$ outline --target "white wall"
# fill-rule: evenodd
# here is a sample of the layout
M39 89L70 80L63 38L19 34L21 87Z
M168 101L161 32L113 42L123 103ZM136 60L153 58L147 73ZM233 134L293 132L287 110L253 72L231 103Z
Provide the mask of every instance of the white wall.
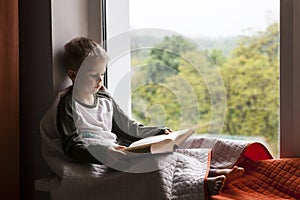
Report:
M55 93L69 85L71 83L62 69L59 57L63 51L63 47L65 43L69 41L73 38L79 36L88 36L88 12L87 14L88 3L87 5L88 0L52 0L52 30L53 52L53 75L54 91Z
M57 92L71 84L71 81L67 77L61 65L60 55L62 54L64 45L66 43L75 37L82 36L88 37L98 42L98 44L101 40L101 33L100 0L52 0L52 27L53 69L53 75L54 93L58 93Z

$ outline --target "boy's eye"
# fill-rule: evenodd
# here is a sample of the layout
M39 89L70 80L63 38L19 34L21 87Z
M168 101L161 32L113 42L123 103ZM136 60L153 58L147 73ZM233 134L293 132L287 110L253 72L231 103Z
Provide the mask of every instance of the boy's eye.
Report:
M97 78L97 74L91 74L90 76L93 78Z
M101 75L97 74L91 74L90 76L93 78L98 79L99 79L99 78L104 76L104 74L99 74Z
M97 74L91 74L90 77L94 79L99 79L101 77Z

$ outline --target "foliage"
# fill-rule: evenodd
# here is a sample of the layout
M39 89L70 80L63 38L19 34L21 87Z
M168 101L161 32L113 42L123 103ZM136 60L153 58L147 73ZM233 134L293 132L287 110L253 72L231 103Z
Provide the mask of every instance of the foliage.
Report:
M200 50L190 41L178 36L166 37L152 49L147 59L139 60L137 56L134 62L143 63L143 67L136 71L132 78L132 86L134 90L132 94L132 111L135 118L143 123L153 125L165 125L175 129L208 124L212 123L212 106L220 110L218 102L213 105L211 95L216 95L218 100L222 101L221 91L225 87L226 100L226 116L222 134L231 135L263 137L267 143L272 144L271 148L274 154L278 152L277 145L279 114L279 61L278 57L279 51L279 32L278 23L273 23L266 30L253 35L239 38L229 56L225 56L221 49ZM220 73L223 81L224 87L217 81L216 73L212 72L217 69ZM196 132L205 133L207 129L199 128ZM214 85L217 91L210 91L209 85Z
M259 136L263 136L267 143L277 141L278 133L279 113L279 79L278 54L279 44L278 40L279 36L278 28L278 24L271 24L265 32L261 32L254 36L250 37L246 37L239 41L239 45L233 50L233 55L220 69L226 89L227 111L226 121L223 132L232 135ZM272 151L276 152L279 150L274 147Z
M152 49L150 53L149 67L147 69L147 76L146 78L147 82L160 82L165 81L165 78L169 75L165 74L161 74L161 72L166 72L174 74L174 75L178 73L179 62L183 53L188 51L192 51L196 50L196 45L190 41L186 39L181 36L173 35L175 36L165 36L163 41L156 45Z

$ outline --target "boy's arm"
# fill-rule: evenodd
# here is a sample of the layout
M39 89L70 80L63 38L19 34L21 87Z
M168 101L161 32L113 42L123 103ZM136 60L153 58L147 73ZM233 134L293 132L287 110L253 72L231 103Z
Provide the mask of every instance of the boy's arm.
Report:
M170 130L166 127L160 126L161 127L149 126L145 126L136 122L128 117L125 113L113 99L112 98L113 106L113 123L112 132L116 133L117 135L122 137L122 139L125 139L127 144L132 143L132 142L140 139L143 138L155 135L166 134L166 130Z
M94 163L99 164L106 160L106 153L108 146L104 146L99 144L90 144L81 137L78 130L75 125L74 118L72 110L72 95L68 94L62 98L60 103L59 103L57 115L57 126L60 136L64 153L72 159L78 162L85 163Z

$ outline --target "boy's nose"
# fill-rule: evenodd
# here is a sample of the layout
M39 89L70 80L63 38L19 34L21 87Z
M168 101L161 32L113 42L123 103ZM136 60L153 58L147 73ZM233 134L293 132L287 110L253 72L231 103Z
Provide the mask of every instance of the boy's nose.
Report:
M98 86L101 84L102 80L101 78L98 78L96 82L97 83L97 87Z

